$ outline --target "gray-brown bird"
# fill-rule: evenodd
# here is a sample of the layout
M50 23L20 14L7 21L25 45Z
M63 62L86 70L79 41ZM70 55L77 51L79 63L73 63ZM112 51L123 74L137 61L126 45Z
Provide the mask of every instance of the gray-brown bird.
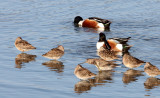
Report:
M127 67L132 69L133 68L139 67L141 65L145 63L144 61L140 60L139 59L132 56L127 52L125 53L124 54L122 60L123 64Z
M146 74L152 77L154 77L158 75L160 75L160 71L157 67L153 65L149 62L146 62L145 67L144 65L144 70Z
M87 69L83 67L79 64L78 64L75 69L74 72L75 76L80 79L83 80L87 80L88 79L96 76L97 75L93 73Z
M56 48L54 48L49 51L46 53L41 56L51 59L59 60L57 59L61 58L64 54L64 47L61 45L60 45Z
M20 37L19 37L17 38L16 38L15 42L15 46L18 50L23 52L35 49L37 48L31 45L31 44L24 40Z
M90 58L85 61L86 63L95 65L98 69L99 71L104 70L111 70L117 66L119 65L115 64L115 61L107 61L100 58Z
M109 49L105 49L102 45L100 48L100 49L97 50L97 52L98 56L99 56L103 59L107 61L112 61L110 60L118 59L118 56L115 54L118 52L107 50Z

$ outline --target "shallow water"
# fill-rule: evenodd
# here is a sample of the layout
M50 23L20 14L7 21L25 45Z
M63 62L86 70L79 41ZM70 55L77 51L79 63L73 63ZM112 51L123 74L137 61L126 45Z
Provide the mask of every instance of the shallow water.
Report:
M20 98L36 97L40 98L63 97L69 98L80 97L95 97L93 98L102 97L140 97L159 97L160 88L159 83L149 82L150 78L143 71L143 66L134 69L136 73L140 73L137 75L125 76L125 72L129 69L122 64L121 60L119 60L121 66L114 69L115 72L108 71L103 73L99 73L96 67L86 63L82 65L91 71L102 76L98 77L101 79L92 79L88 82L79 80L73 73L76 65L83 62L88 58L97 58L96 49L96 43L98 40L98 34L95 30L84 28L78 28L73 26L73 20L75 16L79 15L86 18L93 16L110 19L112 22L110 31L105 31L106 36L107 38L118 37L132 37L128 44L133 45L133 46L129 51L133 56L145 61L150 62L160 68L159 64L160 62L159 56L160 51L159 49L160 39L159 29L160 23L159 19L160 13L159 11L160 7L160 0L146 0L142 1L138 0L130 1L132 0L107 0L99 2L99 0L94 0L90 1L84 0L68 0L70 1L62 0L57 1L53 0L3 0L0 4L0 26L1 34L0 32L1 39L0 43L1 47L0 55L0 92L0 97L7 98L13 97ZM58 46L56 45L63 45L65 49L65 53L63 57L58 60L60 62L60 66L48 66L43 63L50 61L50 60L41 56L41 55L53 48ZM31 55L31 59L27 59L26 61L20 59L16 59L21 52L16 49L14 45L14 42L18 35L29 42L38 49L25 52L29 55ZM151 79L157 82L160 76L155 77L157 78Z

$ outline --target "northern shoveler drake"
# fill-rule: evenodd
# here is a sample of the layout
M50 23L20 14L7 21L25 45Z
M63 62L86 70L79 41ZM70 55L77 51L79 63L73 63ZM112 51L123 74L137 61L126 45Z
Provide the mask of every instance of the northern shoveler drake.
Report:
M141 60L130 55L129 52L125 52L122 58L122 61L125 66L132 69L133 68L139 67L140 66L145 63L145 62Z
M49 51L41 56L51 59L55 59L56 60L60 58L64 55L64 47L61 45L60 45L56 48L54 48Z
M75 26L82 27L95 28L101 28L105 30L105 29L109 29L110 27L111 21L104 19L103 19L96 17L89 17L88 19L82 20L84 19L80 16L76 16L74 20L74 22Z
M99 40L96 45L97 49L100 49L101 46L103 46L107 49L113 51L115 51L122 52L124 48L128 48L132 46L129 46L126 44L131 37L125 38L111 38L107 40L106 41L106 37L104 33L100 33L99 36Z
M33 46L25 40L24 41L21 37L17 37L15 41L15 46L18 50L23 52L35 49L37 48Z
M96 76L97 75L93 73L87 69L83 67L79 64L78 64L75 69L74 72L75 76L80 79L83 80L87 80L88 79Z
M146 74L152 77L154 77L158 75L160 75L160 71L159 68L153 65L149 62L146 62L145 67L144 65L144 70Z

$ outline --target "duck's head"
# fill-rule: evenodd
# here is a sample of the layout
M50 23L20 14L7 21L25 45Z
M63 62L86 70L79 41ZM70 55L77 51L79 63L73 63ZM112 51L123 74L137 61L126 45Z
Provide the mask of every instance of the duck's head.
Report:
M106 41L106 37L104 33L100 33L99 36L99 41Z
M79 22L83 20L84 19L80 16L76 16L74 19L74 24L77 25L78 25Z

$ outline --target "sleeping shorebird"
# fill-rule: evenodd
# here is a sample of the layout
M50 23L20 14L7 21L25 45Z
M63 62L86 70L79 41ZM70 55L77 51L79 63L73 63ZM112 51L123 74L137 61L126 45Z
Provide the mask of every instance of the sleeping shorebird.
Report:
M107 50L109 49L105 49L102 45L102 47L99 47L101 48L97 50L97 55L101 57L99 58L105 59L103 60L110 61L116 59L118 59L118 56L115 54L118 52Z
M97 67L99 71L106 70L111 70L117 66L119 65L115 64L115 61L107 61L100 58L91 58L89 59L88 59L84 62L87 63L92 64L96 66Z
M96 76L96 74L92 73L92 72L85 68L80 65L77 65L74 71L75 76L80 79L83 80L87 80L88 79Z
M37 48L31 45L31 44L24 40L20 37L19 37L17 38L16 38L15 42L15 46L18 50L23 52L35 49Z
M152 77L154 77L158 75L160 75L160 71L157 67L153 65L149 62L146 62L145 67L144 65L144 70L146 74Z
M74 19L74 22L75 26L82 27L94 28L99 29L103 29L103 31L110 28L111 21L109 21L109 20L96 17L89 17L88 19L82 20L84 19L80 16L76 16Z
M132 69L133 68L139 67L140 66L145 63L144 61L140 60L139 59L134 57L129 54L129 52L125 52L127 53L124 53L122 60L123 64L127 67Z
M125 49L128 49L132 46L127 45L128 40L132 37L124 38L111 38L107 40L106 41L106 37L104 33L100 33L99 35L99 39L96 45L97 49L97 50L101 48L99 47L103 47L102 46L107 49L111 51L116 51L121 52Z
M64 55L64 47L61 45L60 45L56 48L54 48L49 51L41 56L51 59L55 59L56 60L60 58Z

